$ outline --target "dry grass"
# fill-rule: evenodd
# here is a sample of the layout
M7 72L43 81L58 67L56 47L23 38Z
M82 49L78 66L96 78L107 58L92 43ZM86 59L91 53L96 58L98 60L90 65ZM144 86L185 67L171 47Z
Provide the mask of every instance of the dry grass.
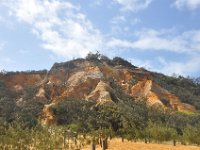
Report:
M109 145L108 150L200 150L200 147L194 146L187 146L179 145L175 146L168 144L147 144L140 142L134 143L136 142L131 142L125 141L122 143L120 139L114 139L110 141L109 140ZM91 146L87 146L86 148L82 149L83 150L91 150ZM96 150L101 150L100 146L98 145L96 148Z

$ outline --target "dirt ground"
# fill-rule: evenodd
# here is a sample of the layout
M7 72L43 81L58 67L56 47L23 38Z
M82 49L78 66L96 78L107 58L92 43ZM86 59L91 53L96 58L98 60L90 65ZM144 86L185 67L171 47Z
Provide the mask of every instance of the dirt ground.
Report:
M138 143L133 142L129 142L127 141L121 142L121 140L119 139L114 139L110 141L109 140L108 150L200 150L200 147L194 146L185 146L177 144L177 146L173 146L173 145L169 143L170 144L146 144L142 142L136 142ZM87 146L86 148L82 149L83 150L91 150L91 146ZM98 146L97 145L96 150L102 150L100 146Z

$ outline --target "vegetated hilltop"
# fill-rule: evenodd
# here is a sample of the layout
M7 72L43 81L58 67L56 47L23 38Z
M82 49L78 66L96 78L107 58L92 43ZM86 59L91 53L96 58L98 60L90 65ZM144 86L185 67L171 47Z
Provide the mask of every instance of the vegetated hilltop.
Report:
M41 71L6 73L0 74L0 89L1 87L0 95L2 106L1 107L2 114L1 119L5 119L12 120L16 111L21 110L31 112L36 118L40 118L44 124L56 123L57 119L55 114L52 109L62 101L70 99L92 101L96 103L96 106L107 103L111 103L115 104L119 102L123 102L126 97L135 101L146 100L147 105L161 108L164 110L171 110L190 113L200 111L200 93L199 95L200 86L189 79L181 77L178 78L170 77L160 74L148 71L142 68L138 68L122 58L116 57L111 60L105 56L98 54L90 54L84 59L78 59L62 63L55 63L49 71ZM6 103L10 103L9 108L2 107ZM11 118L7 116L10 113Z

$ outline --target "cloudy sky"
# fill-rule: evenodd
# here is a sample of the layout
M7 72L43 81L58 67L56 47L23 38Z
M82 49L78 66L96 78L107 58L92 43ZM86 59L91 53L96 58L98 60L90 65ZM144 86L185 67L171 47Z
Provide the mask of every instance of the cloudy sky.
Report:
M111 57L118 56L125 58L137 66L144 67L150 70L164 73L170 75L174 73L186 76L200 76L200 0L0 0L0 70L30 70L49 69L54 62L60 62L79 57L84 57L89 52L93 52L98 51Z

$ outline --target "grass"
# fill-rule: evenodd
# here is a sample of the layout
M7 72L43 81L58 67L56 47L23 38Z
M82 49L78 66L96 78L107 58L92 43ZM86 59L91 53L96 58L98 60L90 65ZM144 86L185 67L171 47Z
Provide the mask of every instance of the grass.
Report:
M106 150L200 150L200 147L194 146L186 146L177 144L177 146L173 146L172 142L167 144L157 144L153 143L149 144L145 144L144 142L134 142L126 141L122 142L121 139L114 139L110 141L109 142L108 149ZM86 148L80 150L91 150L91 146L89 144ZM102 148L98 145L96 148L96 150L102 150Z

